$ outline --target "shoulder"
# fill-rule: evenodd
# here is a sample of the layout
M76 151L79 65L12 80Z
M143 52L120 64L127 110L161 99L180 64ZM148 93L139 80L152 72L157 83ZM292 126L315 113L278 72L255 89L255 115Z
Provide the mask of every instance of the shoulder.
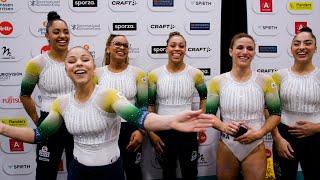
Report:
M66 108L69 102L69 99L71 94L68 94L61 96L54 100L52 104L51 105L51 110L55 111L53 112L57 112L61 114L63 113L63 112Z
M39 55L28 61L25 68L26 72L33 74L41 74L39 73L43 70L42 69L47 61L46 57L42 54Z

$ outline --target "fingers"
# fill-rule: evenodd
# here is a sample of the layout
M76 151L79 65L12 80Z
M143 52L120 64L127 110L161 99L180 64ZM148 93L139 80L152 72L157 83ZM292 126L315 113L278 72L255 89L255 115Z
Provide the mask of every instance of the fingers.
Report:
M163 153L163 148L165 145L160 139L156 144L155 148L158 153Z

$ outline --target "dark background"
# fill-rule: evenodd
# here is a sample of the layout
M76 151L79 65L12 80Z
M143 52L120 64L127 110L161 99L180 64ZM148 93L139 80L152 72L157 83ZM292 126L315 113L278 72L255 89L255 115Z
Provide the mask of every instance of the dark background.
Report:
M222 0L221 21L221 48L220 52L221 56L220 63L220 72L221 74L225 72L227 72L231 70L232 62L228 52L229 51L229 47L230 41L233 36L234 35L238 33L243 32L247 33L247 19L246 0Z

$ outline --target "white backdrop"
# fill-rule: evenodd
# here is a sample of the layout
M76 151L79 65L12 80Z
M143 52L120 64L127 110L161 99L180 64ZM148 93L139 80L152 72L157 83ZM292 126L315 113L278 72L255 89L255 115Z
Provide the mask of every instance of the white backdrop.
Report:
M219 73L220 63L220 28L221 0L215 0L82 0L0 0L0 112L0 120L14 126L34 126L24 110L19 99L20 83L23 76L25 63L33 57L48 50L47 42L44 36L45 30L44 23L46 19L47 11L56 10L68 24L71 34L70 48L76 45L88 46L90 52L94 55L97 65L101 66L104 53L106 38L111 33L127 35L130 45L130 64L135 65L147 71L163 65L167 62L164 49L169 32L174 31L180 31L185 37L187 41L187 54L184 61L204 71L207 80ZM0 179L13 180L33 180L35 175L35 146L0 136L1 147L0 154ZM217 136L216 131L208 130L205 134L201 134L199 161L199 176L211 176L215 174L215 144ZM158 178L159 172L159 167L152 157L145 157L143 162L144 174L147 178ZM65 162L63 161L59 175L59 179L65 179ZM41 100L36 91L33 95L38 105ZM153 151L147 143L144 150ZM195 105L198 100L196 94L195 99Z

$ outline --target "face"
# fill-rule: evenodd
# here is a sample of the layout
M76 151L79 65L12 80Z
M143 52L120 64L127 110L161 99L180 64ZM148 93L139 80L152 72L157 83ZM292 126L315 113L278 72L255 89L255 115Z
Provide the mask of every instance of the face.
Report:
M69 31L67 26L64 21L59 20L55 20L52 24L53 25L48 28L48 32L45 35L49 43L50 47L54 50L63 51L67 51L70 38L70 36Z
M232 57L233 65L241 67L250 67L251 62L255 55L255 45L253 41L250 38L244 37L236 40L235 41L233 45L232 49L229 49L229 55Z
M180 36L174 36L169 39L168 44L166 48L166 51L168 55L169 62L174 63L182 63L185 55L186 49L186 43L184 39Z
M92 57L88 51L80 47L77 47L70 50L67 55L65 63L65 67L68 75L71 79L74 82L75 86L83 85L91 82L93 79L95 67L94 61Z
M107 50L110 54L110 61L124 62L127 60L129 47L128 47L129 45L127 40L125 36L117 36L112 39L112 40L109 47L108 46Z
M293 40L291 46L291 51L295 61L302 62L311 62L312 60L313 54L315 53L316 47L315 40L314 40L309 32L301 32L300 34L299 32Z

